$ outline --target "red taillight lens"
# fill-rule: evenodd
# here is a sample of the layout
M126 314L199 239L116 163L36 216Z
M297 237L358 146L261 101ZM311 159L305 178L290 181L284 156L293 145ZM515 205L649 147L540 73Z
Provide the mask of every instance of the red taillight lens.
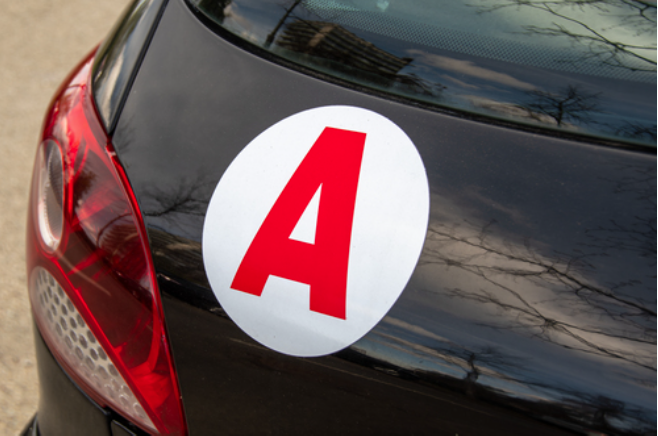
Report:
M99 121L93 104L89 82L92 56L82 64L56 97L45 121L42 143L38 151L33 179L28 224L27 252L30 296L36 321L42 334L61 364L86 392L102 405L107 405L150 433L178 435L186 433L176 376L167 343L161 306L144 226L138 206L125 174Z

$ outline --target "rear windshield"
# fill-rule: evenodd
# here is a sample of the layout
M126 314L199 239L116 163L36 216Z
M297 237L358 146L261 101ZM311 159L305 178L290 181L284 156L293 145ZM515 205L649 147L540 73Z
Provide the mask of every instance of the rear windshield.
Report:
M287 60L352 83L428 104L551 129L562 130L630 143L656 147L656 2L625 0L448 0L189 0L193 7L228 31Z

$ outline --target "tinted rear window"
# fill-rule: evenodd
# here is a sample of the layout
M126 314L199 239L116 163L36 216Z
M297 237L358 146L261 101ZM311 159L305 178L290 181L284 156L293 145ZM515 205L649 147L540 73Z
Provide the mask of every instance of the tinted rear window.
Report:
M507 0L472 0L440 2L433 0L190 0L193 7L230 32L283 58L343 80L428 104L521 123L656 147L656 3L628 0L567 0L557 1Z

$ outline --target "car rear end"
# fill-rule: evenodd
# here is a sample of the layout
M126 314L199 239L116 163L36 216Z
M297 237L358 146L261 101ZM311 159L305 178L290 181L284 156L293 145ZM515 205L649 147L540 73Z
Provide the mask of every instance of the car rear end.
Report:
M144 0L133 2L105 42L84 60L61 87L47 113L33 173L27 239L28 287L33 310L41 391L38 414L24 434L426 433L447 434L649 434L655 431L655 239L655 44L632 46L623 26L655 35L655 5L645 2L585 5L488 1L438 10L421 2L225 1ZM302 174L304 153L321 142L315 132L300 155L287 147L316 121L322 131L367 132L362 158L357 156L353 200L335 196L347 213L348 230L339 230L342 215L324 213L332 176L345 173L346 151L316 183L299 204L320 202L314 232L348 236L343 268L332 254L320 267L333 268L325 281L344 286L345 313L312 302L320 287L304 274L318 266L295 267L321 243L300 246L295 231L260 257L249 254L295 179L311 180L324 166ZM256 291L238 283L238 272L250 257L268 281ZM617 29L593 42L583 15L599 14L598 27ZM466 27L477 18L488 24ZM330 107L331 121L321 119Z

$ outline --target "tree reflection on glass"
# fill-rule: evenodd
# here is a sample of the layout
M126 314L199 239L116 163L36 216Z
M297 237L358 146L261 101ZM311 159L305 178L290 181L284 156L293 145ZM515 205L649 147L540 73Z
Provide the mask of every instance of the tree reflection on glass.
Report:
M226 15L226 9L232 2L232 0L198 0L197 6L206 13L214 17L218 22L222 23Z
M593 122L592 114L599 112L598 95L583 90L577 86L568 85L557 92L549 92L536 89L525 92L528 98L524 103L518 105L518 107L526 111L528 117L535 120L544 122L548 121L555 124L560 127L569 122L577 125L582 124L587 124Z
M591 61L616 68L621 68L633 71L656 72L656 6L644 1L628 0L507 0L488 6L479 7L481 12L491 12L513 8L517 10L530 9L535 12L549 15L552 19L545 25L523 25L523 31L529 35L539 35L563 38L584 49L583 61ZM624 32L617 32L621 26L631 30L633 38L623 38ZM610 27L611 22L617 24Z
M624 137L637 140L651 141L656 142L657 134L656 136L657 125L654 123L653 125L640 123L641 122L632 122L626 121L616 129L615 134Z

